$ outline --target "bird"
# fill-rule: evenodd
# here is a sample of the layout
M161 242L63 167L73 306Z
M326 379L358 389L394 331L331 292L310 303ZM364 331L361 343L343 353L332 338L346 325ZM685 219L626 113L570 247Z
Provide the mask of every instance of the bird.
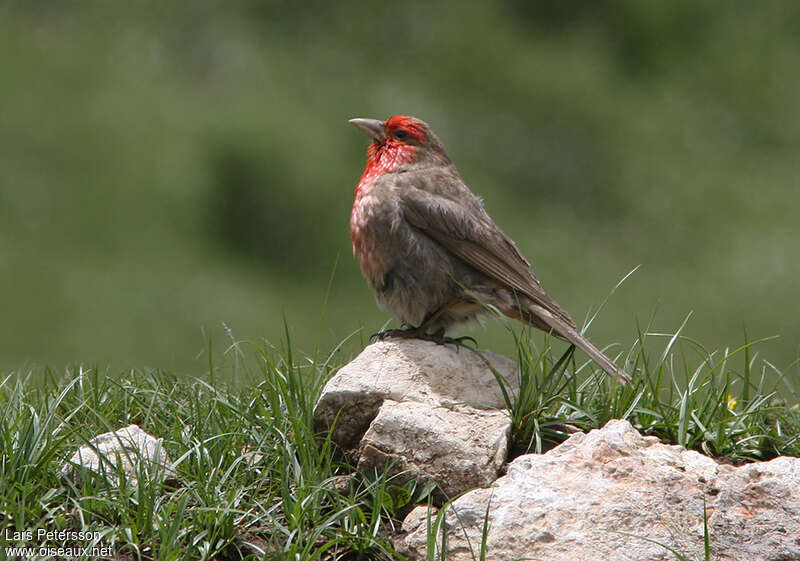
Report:
M564 339L584 352L606 373L624 383L630 382L630 376L577 331L575 321L545 291L515 243L489 216L481 199L467 187L438 137L426 122L411 116L395 115L385 120L356 118L349 121L372 140L367 149L366 166L357 184L350 219L350 233L354 256L379 305L406 327L376 333L377 338L408 337L451 342L444 334L454 326L471 322L493 310Z

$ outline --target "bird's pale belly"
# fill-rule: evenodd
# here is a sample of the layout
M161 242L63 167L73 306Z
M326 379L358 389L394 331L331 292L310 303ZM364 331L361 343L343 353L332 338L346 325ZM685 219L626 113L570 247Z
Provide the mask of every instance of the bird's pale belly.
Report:
M377 302L395 318L410 326L418 326L436 311L452 308L462 320L477 314L474 304L465 305L463 290L454 274L451 255L422 234L413 231L405 224L392 228L378 229L379 224L371 224L362 231L363 235L355 247L361 269L376 297ZM442 317L451 318L449 313Z

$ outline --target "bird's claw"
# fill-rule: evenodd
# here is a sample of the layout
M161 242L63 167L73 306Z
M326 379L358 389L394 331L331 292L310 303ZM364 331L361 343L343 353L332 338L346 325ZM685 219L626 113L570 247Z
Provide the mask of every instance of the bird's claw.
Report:
M477 342L472 336L451 337L447 337L440 335L433 335L426 337L422 337L425 339L436 343L440 345L453 344L458 352L461 347L464 346L466 341L471 341L477 350L478 345Z
M464 346L467 341L471 342L477 349L477 343L476 339L470 336L463 336L454 338L444 336L442 331L433 334L427 333L419 328L412 328L402 329L392 329L381 331L370 336L370 341L382 341L388 338L396 337L397 338L414 338L423 340L433 342L439 345L451 344L455 345L457 350L459 347Z
M418 328L408 328L406 329L389 329L372 334L370 337L370 342L381 341L391 337L402 338L420 338L420 334Z
M455 337L457 338L445 337L443 339L443 343L450 343L459 346L464 346L466 341L470 341L477 349L478 345L476 339L470 336Z

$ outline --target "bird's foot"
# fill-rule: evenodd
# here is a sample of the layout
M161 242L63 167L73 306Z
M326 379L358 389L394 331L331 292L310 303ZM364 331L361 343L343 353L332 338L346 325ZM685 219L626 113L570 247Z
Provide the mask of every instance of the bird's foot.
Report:
M388 338L421 338L422 333L421 333L419 328L415 328L398 329L389 329L372 334L370 337L370 342L378 341L382 341Z
M420 327L411 327L404 329L390 329L373 334L370 338L371 341L382 341L388 338L414 338L433 342L440 345L451 344L456 345L457 348L464 346L467 341L472 342L477 349L477 342L472 336L450 337L445 337L443 329L431 334L426 332Z

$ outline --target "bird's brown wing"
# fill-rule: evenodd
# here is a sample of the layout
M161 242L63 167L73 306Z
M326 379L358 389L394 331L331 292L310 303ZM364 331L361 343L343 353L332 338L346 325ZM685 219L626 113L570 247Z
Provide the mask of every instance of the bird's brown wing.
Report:
M432 193L433 189L421 189L409 184L403 186L399 198L399 203L403 216L409 223L439 243L454 255L501 284L505 285L526 296L574 329L575 325L567 312L545 293L527 262L514 243L492 220L484 210L479 200L461 183L456 194L460 200L456 201L442 194Z

